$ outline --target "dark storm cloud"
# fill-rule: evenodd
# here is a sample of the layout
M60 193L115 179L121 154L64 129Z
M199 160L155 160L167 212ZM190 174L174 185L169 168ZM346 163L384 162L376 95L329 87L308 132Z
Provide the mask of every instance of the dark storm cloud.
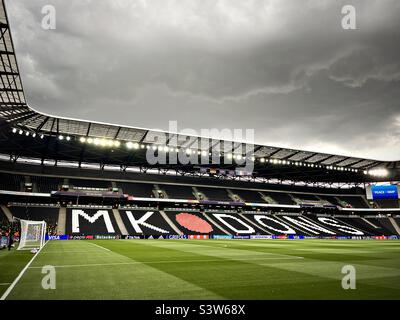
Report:
M344 1L262 1L170 0L130 1L126 0L64 1L21 0L7 3L14 34L19 63L28 100L32 107L47 113L142 127L168 129L168 120L177 120L180 129L187 128L255 128L256 142L274 145L382 159L400 159L400 65L400 2L396 0ZM57 29L46 31L41 28L41 7L46 4L53 4L57 11ZM341 7L346 4L354 4L357 14L357 30L342 30L341 25Z

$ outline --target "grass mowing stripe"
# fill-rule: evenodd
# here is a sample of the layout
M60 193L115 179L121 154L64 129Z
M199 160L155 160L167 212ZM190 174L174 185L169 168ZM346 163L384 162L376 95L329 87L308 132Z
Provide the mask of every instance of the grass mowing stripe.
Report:
M59 268L83 267L98 266L103 266L126 265L132 265L144 263L149 265L154 264L186 263L207 262L220 262L222 259L194 259L192 260L171 260L149 261L143 261L120 263L108 263L96 264L98 263L93 264L59 265L55 265L52 267ZM266 258L257 258L251 259L252 258L237 259L233 261L241 261L262 260L288 260L299 259L296 257L292 258L286 257L281 258L275 257L270 257ZM39 269L44 266L36 266L34 267L29 267L29 269Z
M29 267L42 250L46 245L49 242L47 241L32 258L24 268L13 282L4 293L0 298L0 302L1 300L5 300L7 297L11 292L15 286L22 277L25 272Z

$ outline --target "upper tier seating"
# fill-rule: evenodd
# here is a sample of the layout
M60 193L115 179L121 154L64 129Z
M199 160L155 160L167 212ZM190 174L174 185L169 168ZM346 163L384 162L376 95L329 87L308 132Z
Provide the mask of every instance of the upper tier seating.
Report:
M269 192L263 191L262 193L270 197L276 201L276 203L282 204L286 204L291 205L295 204L295 203L289 194L281 192Z
M340 197L339 196L340 200L344 201L349 204L354 208L368 208L368 206L363 199L359 196L347 196L345 197Z
M36 188L37 192L44 193L49 193L52 191L57 191L59 190L59 186L62 185L63 180L58 178L47 177L41 176L32 176L31 179L32 183L36 184Z
M255 191L247 190L231 189L231 190L233 193L238 195L242 200L246 202L263 203L265 202L261 196L259 192Z
M165 191L169 198L174 199L183 199L194 200L196 199L193 193L193 190L191 186L171 185L159 185L159 188Z
M298 199L303 200L307 200L316 201L320 200L314 195L310 194L302 194L292 193L292 196Z
M122 189L123 193L128 194L135 197L145 197L149 198L154 196L153 192L154 186L153 184L141 183L133 183L117 182L117 186Z
M382 208L399 208L399 200L395 199L387 199L383 200L377 200L375 201L381 209Z
M226 189L218 188L198 187L197 186L197 190L202 193L206 196L208 200L215 201L227 201L231 202L234 201L230 198Z
M23 183L25 181L24 176L5 173L0 172L0 190L19 191L23 190L22 189Z
M86 179L69 179L69 185L75 187L79 187L96 188L100 188L107 189L111 187L112 186L111 181Z

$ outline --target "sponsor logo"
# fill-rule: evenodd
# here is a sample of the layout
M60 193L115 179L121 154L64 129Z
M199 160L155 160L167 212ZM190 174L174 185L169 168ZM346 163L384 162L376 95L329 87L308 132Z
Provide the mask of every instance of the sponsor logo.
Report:
M109 235L97 235L96 234L95 239L106 240L110 240L119 238L120 237Z
M207 235L188 235L188 239L209 239L209 236Z
M142 239L145 237L143 236L135 236L127 235L122 238L124 239Z
M234 234L233 239L250 239L250 235L235 235Z
M230 235L213 235L212 238L215 239L232 239L232 236Z
M68 235L46 235L45 238L46 241L51 240L68 240Z
M271 235L252 235L251 234L250 239L273 239L273 236Z
M187 239L187 235L168 235L168 237L167 235L168 239Z

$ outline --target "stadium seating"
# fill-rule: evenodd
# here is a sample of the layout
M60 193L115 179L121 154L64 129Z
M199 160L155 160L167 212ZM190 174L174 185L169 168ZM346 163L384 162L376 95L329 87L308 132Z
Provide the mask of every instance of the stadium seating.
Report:
M357 228L360 230L364 231L367 235L382 235L382 231L380 227L376 225L376 228L372 225L364 220L363 219L362 217L354 216L349 216L347 217L341 216L337 217L336 216L336 220L341 221Z
M255 191L246 190L238 189L231 189L232 192L237 195L244 201L246 202L263 203L265 202L261 196L259 192Z
M31 176L30 178L32 183L34 184L34 189L38 192L45 193L49 193L53 191L58 191L60 185L64 184L63 183L62 179L42 176Z
M387 199L383 200L377 200L373 201L378 205L379 208L399 208L399 200L390 199Z
M39 221L45 220L49 224L55 225L58 222L59 208L55 207L37 206L13 206L9 208L13 216L17 217L21 219Z
M225 189L220 188L196 187L198 191L202 193L206 196L208 200L215 201L229 201L229 202L233 201L229 196L227 190Z
M113 214L112 210L102 208L96 209L90 208L83 208L76 207L67 209L67 214L66 233L70 235L112 235L121 234Z
M320 200L317 196L310 194L304 194L292 193L292 196L295 198L302 200L307 200L316 201Z
M102 188L107 189L111 187L111 181L99 180L78 179L77 179L69 179L69 185L75 187L83 187L98 188Z
M24 176L11 174L5 173L0 172L0 190L21 191L23 185L24 179L25 181Z
M169 198L174 199L183 199L194 200L196 199L193 193L193 190L191 186L171 185L159 185L160 189L165 191Z
M340 197L340 201L341 200L352 206L350 207L357 208L368 208L368 206L363 199L359 196L347 196L345 197Z
M123 193L138 197L145 197L149 198L154 196L153 192L154 186L153 184L141 183L133 183L117 182L117 187L121 188L123 192Z
M190 234L197 235L201 234L216 235L224 235L225 232L209 221L202 213L193 211L185 212L187 211L170 211L166 213L171 220L179 229L183 234Z
M375 225L379 227L380 228L376 230L379 231L376 233L379 233L383 235L396 235L397 233L394 229L390 222L388 218L384 217L378 217L374 218L368 217L365 219L371 222Z
M263 191L262 193L270 197L276 201L276 203L283 204L288 204L290 205L295 204L295 203L292 198L288 193L278 192L269 192Z
M150 210L146 211L142 210L126 209L119 210L121 218L127 230L130 235L162 235L177 234L169 225L161 215L159 211L155 210Z

